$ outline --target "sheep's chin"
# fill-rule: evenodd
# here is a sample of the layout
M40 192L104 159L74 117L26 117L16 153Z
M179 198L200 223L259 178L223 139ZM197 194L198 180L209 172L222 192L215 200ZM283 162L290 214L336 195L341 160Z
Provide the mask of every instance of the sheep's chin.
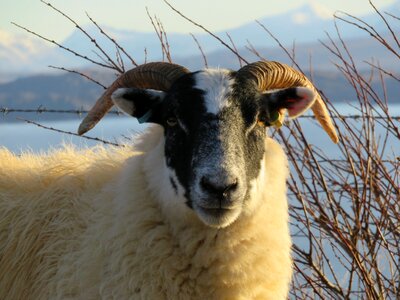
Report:
M243 208L239 207L231 209L206 209L196 205L194 205L193 208L200 220L206 225L213 228L223 228L227 227L237 220Z

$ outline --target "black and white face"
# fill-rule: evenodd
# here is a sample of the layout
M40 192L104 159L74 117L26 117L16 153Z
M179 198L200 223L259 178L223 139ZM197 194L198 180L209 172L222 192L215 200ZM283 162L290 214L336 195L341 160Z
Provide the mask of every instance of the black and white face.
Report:
M164 127L166 165L174 175L168 181L176 192L183 190L186 206L193 211L206 225L220 228L228 226L238 218L250 199L251 182L260 175L265 149L266 128L269 124L270 116L282 109L288 109L290 113L298 115L312 104L314 97L313 92L306 88L290 88L267 93L260 93L252 82L237 82L233 71L213 69L183 75L166 93L154 90L120 89L113 94L113 99L116 105L129 114L137 117L139 121L157 123Z

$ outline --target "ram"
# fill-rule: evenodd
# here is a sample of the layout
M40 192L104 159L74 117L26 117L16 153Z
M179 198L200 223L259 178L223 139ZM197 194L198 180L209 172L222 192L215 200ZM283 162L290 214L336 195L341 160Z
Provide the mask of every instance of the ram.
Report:
M25 154L18 157L4 149L0 151L0 299L283 299L287 297L292 272L291 245L288 224L288 206L286 197L287 161L283 149L267 135L268 127L281 125L283 115L298 116L311 106L321 124L336 143L337 137L323 102L310 81L297 71L281 63L264 61L247 65L236 72L222 69L208 69L191 73L184 67L166 63L149 63L130 70L116 80L99 99L79 128L80 135L93 127L115 103L121 109L141 122L152 123L131 147L109 148L100 147L80 151L69 148L45 155Z

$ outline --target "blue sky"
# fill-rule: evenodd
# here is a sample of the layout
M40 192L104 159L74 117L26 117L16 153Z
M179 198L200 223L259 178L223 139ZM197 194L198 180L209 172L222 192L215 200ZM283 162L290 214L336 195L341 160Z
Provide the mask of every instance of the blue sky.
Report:
M277 1L255 0L238 1L228 0L203 0L199 1L177 0L170 0L170 3L189 17L205 26L212 31L222 30L232 28L265 16L282 13L311 2L322 14L331 13L337 10L345 11L357 15L361 15L372 11L367 0L283 0ZM146 5L152 14L156 14L162 21L167 32L196 32L200 31L175 14L162 0L47 0L83 25L88 22L85 12L89 13L99 24L111 26L115 28L142 31L153 31L145 10ZM59 40L66 38L74 29L71 24L38 0L0 0L0 30L13 33L22 31L9 23L13 21L52 38ZM396 1L394 0L374 0L375 6L382 8Z

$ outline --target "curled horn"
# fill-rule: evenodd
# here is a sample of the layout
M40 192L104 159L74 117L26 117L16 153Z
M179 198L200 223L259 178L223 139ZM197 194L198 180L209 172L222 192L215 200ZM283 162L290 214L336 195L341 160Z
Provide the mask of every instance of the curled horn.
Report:
M311 108L318 121L334 143L338 143L339 140L326 106L320 95L310 81L301 73L287 65L271 61L260 61L244 66L239 70L237 75L239 79L247 80L248 79L253 80L261 91L298 86L301 86L311 88L316 94L316 100Z
M131 87L140 88L149 88L164 91L168 90L176 79L189 72L186 68L175 64L160 62L153 63L144 64L132 69L121 75L113 82L98 100L81 123L78 130L78 134L81 135L93 128L104 116L111 108L113 105L111 98L112 93L119 88Z

